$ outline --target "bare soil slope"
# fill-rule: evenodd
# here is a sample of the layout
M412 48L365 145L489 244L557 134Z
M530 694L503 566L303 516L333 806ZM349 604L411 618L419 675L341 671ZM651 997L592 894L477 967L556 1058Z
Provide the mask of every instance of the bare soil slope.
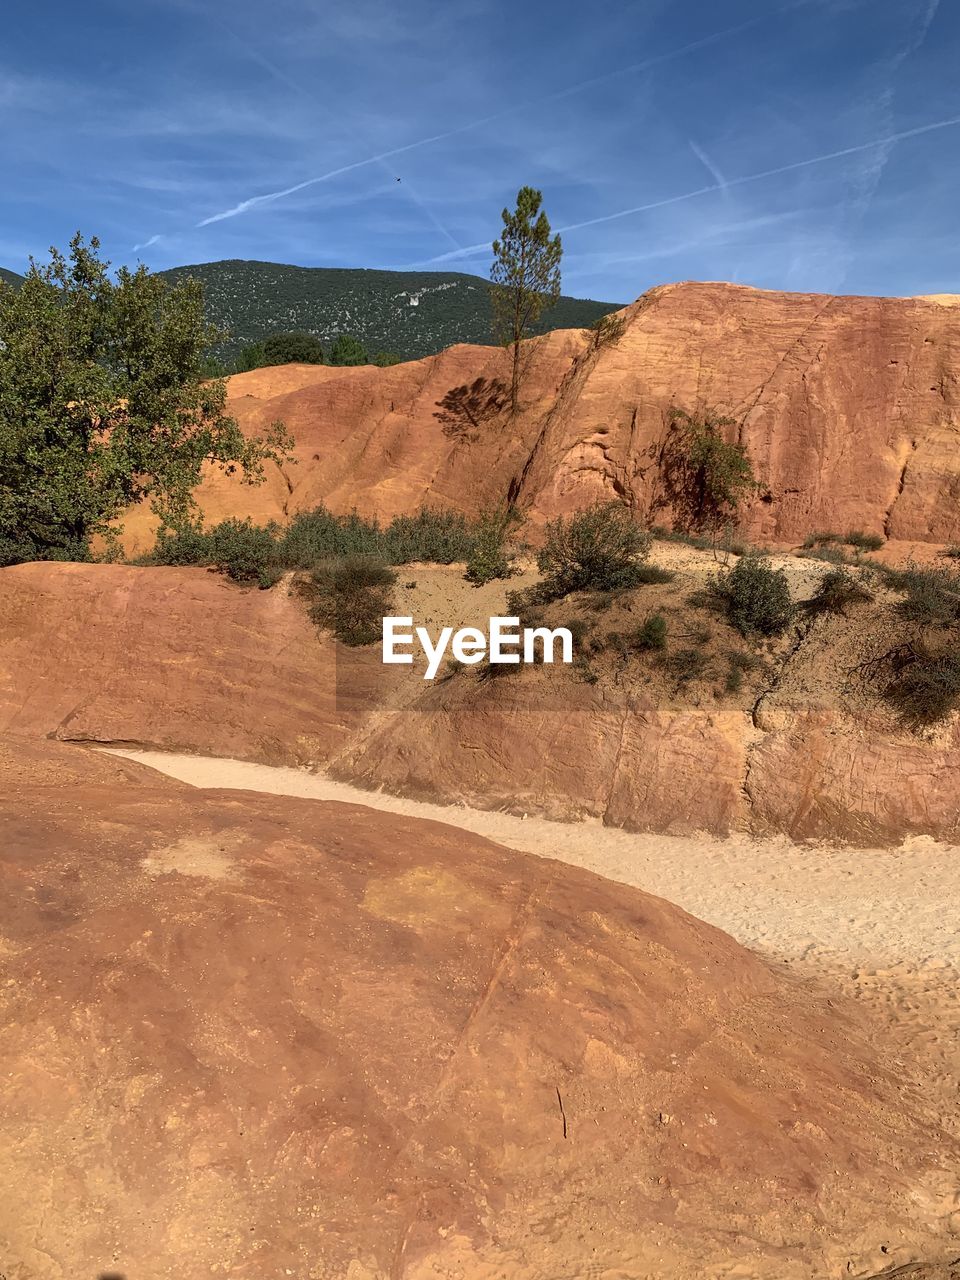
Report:
M0 1236L9 1280L67 1280L108 1270L152 1280L198 1274L400 1280L572 1277L755 1277L788 1280L870 1272L949 1255L958 1153L899 1094L891 1063L873 1057L851 1010L823 1007L723 934L666 903L558 863L538 861L449 828L348 806L226 792L194 793L112 760L89 763L65 746L19 749L0 793L7 839L2 849L4 1088L1 1104ZM61 767L74 780L68 788L50 784Z

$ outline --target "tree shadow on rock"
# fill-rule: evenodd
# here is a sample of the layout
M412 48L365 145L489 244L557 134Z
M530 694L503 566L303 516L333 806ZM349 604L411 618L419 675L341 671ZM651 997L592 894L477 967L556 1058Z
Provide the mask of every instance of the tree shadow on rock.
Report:
M471 383L452 388L436 403L439 411L433 415L442 423L444 435L461 442L474 442L479 438L485 426L500 415L507 406L507 385L499 379L488 379L480 376Z

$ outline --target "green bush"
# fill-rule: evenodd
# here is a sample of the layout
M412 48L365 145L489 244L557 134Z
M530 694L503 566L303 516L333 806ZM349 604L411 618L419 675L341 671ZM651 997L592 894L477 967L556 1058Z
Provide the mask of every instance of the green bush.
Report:
M448 511L423 510L412 516L399 516L394 518L383 532L381 556L389 563L396 565L420 561L441 564L448 564L467 560L471 554L475 543L476 533L462 514Z
M808 550L818 547L830 544L840 544L843 540L842 535L834 532L828 532L820 531L809 534L803 542L803 549Z
M741 558L735 567L715 580L713 586L714 592L723 604L730 624L744 636L756 634L767 636L778 634L789 625L794 611L786 575L782 569L773 570L762 556L752 555Z
M473 547L466 564L465 579L478 587L492 580L508 578L514 574L513 558L508 545L511 534L520 523L522 519L513 507L503 505L482 512L475 523Z
M41 547L26 537L0 536L0 568L7 567L23 563L42 561L71 562L85 562L91 559L89 547L85 542L64 540L54 547Z
M943 719L960 706L960 653L956 649L935 654L917 653L896 673L884 691L888 701L897 708L904 722L914 728L928 727Z
M289 332L269 335L262 343L263 363L268 366L281 365L291 363L300 363L321 364L323 360L323 350L320 341L314 335L303 332Z
M626 329L626 320L625 316L609 313L602 316L590 326L587 332L590 336L591 346L595 351L609 345L615 345L623 335Z
M924 625L950 625L960 620L960 573L953 568L941 567L923 568L912 563L902 570L883 570L884 581L893 589L904 593L905 598L896 605L897 612L905 619Z
M883 547L885 540L882 536L874 534L868 534L858 530L854 530L845 534L843 540L846 544L862 551L875 551Z
M538 567L544 575L543 587L548 597L556 599L575 591L622 591L638 584L642 560L649 554L651 536L636 525L625 508L617 502L596 504L565 519L561 517L547 525L544 545L537 556Z
M573 617L559 624L569 630L571 635L574 654L582 654L586 648L591 633L593 629L593 623L578 617Z
M945 557L960 560L960 544L952 544L944 548L945 549L940 553Z
M256 582L263 589L274 585L282 575L284 567L278 551L275 526L254 526L250 520L229 519L214 526L207 532L189 526L177 531L160 530L155 548L145 561L158 565L205 565L219 570L238 583Z
M689 546L696 549L727 553L738 557L750 553L751 549L748 543L735 536L735 529L731 524L727 523L710 535L697 534L669 528L662 525L652 525L650 531L653 537L660 540Z
M649 564L637 565L635 575L637 585L649 585L664 584L672 581L677 577L675 573L660 566Z
M681 648L666 654L663 658L663 666L675 679L678 687L691 681L705 677L708 673L710 665L710 658L702 649L686 648Z
M735 517L742 500L759 489L746 448L743 444L725 439L725 435L735 435L739 429L737 421L706 408L692 412L673 406L666 436L658 456L660 476L666 502L672 509L679 524L687 530L719 529L725 520Z
M535 583L528 587L506 592L506 616L518 617L522 626L532 627L541 625L543 621L543 606L551 601L549 595L544 589L542 583Z
M351 335L339 335L334 341L331 347L329 357L329 363L334 366L357 366L369 364L368 353L360 340Z
M816 593L807 603L806 607L813 612L827 612L843 614L848 606L873 600L871 593L865 588L845 569L839 568L826 573Z
M635 644L641 650L660 651L666 650L667 640L667 623L664 615L660 612L649 615L635 632Z
M311 618L319 627L331 630L340 641L349 646L356 647L376 643L382 638L382 618L391 614L394 588L398 576L388 565L371 557L353 555L323 563L314 569L304 589Z
M725 682L725 691L729 694L736 694L742 691L745 675L750 674L761 668L763 664L755 654L745 651L738 650L727 653L728 670Z

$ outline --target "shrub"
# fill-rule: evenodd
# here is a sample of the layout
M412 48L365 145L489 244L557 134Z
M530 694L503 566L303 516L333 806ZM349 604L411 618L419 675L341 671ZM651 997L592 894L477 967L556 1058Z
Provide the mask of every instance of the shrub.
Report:
M803 549L808 550L818 547L830 544L836 544L842 542L843 538L840 534L833 532L821 532L810 533L803 542Z
M850 562L846 554L837 545L818 545L820 546L800 552L801 556L818 560L835 565L846 565Z
M960 560L960 544L951 544L943 549L941 555L948 558Z
M591 623L581 618L573 617L559 624L570 631L574 654L581 654L584 650L593 627Z
M735 536L735 528L728 522L709 535L695 534L681 530L672 530L660 525L651 526L651 534L657 539L689 546L699 550L718 551L738 557L750 553L751 549L748 543Z
M541 624L543 620L542 607L549 602L550 597L540 582L525 588L506 592L506 615L518 617L522 626L536 626Z
M645 585L665 584L674 580L676 576L674 572L656 565L648 564L636 565L636 585Z
M814 612L827 612L843 614L848 606L871 601L873 596L845 569L839 568L829 572L824 576L816 593L807 603L807 608Z
M263 589L273 586L282 577L283 567L279 560L274 528L254 526L250 520L230 519L219 524L210 531L211 565L238 583L256 582Z
M929 727L953 712L960 704L960 652L955 650L936 654L917 653L894 676L885 689L885 696L898 710L905 723L915 728Z
M274 585L282 575L283 566L278 549L275 526L254 526L250 520L229 519L205 532L193 525L174 531L160 530L154 550L146 559L149 563L161 565L206 565L224 573L238 583L256 582L263 589Z
M680 648L666 655L663 659L663 664L666 670L675 678L678 686L703 677L708 673L710 662L709 656L700 649L686 648Z
M605 346L614 344L622 337L626 327L626 319L621 315L610 313L601 317L591 325L587 331L590 335L592 349L598 350Z
M369 362L368 353L360 340L351 335L339 335L334 341L330 350L329 363L334 366L356 366L365 365Z
M573 666L573 670L576 677L580 682L590 685L594 685L598 682L599 678L597 674L590 665L587 659L581 655L576 658Z
M885 540L882 536L874 534L868 534L858 530L854 530L845 534L843 540L846 544L862 551L868 550L872 551L879 550L884 544Z
M64 540L52 547L41 547L27 537L5 536L0 535L0 568L13 566L17 564L40 561L75 562L85 562L91 559L89 547L84 541Z
M462 514L454 512L427 509L410 516L399 516L394 518L383 532L380 555L389 563L395 565L421 561L440 564L448 564L466 560L473 550L475 534Z
M762 667L762 663L754 653L738 650L727 653L728 670L725 682L725 691L729 694L736 694L742 691L745 674L752 673Z
M263 363L268 366L281 365L289 363L302 363L321 364L323 360L323 352L321 342L314 335L303 332L290 332L270 335L262 343Z
M903 570L885 570L883 576L889 586L904 593L905 597L896 607L898 613L907 620L925 625L950 625L960 619L960 574L953 568L940 567L924 568L912 564Z
M666 649L667 639L667 620L661 612L649 615L635 633L635 645L642 650L655 651L662 651Z
M671 410L666 436L660 450L658 462L666 499L680 523L688 529L719 528L725 519L735 515L742 499L759 488L745 446L725 439L724 432L730 434L737 429L736 420L705 410L692 413L675 406Z
M513 557L507 546L512 530L521 523L521 517L514 507L504 504L495 508L482 511L475 525L473 547L466 564L465 579L478 587L493 580L509 578L515 572L512 561Z
M744 636L755 634L769 636L782 632L793 618L793 608L786 574L782 569L773 570L761 556L752 555L741 558L735 567L715 580L714 591L725 607L730 624Z
M357 647L374 643L382 638L382 618L391 614L393 591L397 576L389 566L374 558L354 555L326 562L315 568L304 590L309 603L310 616L318 626L331 630L345 645Z
M557 599L575 590L616 591L628 589L638 583L640 561L649 554L650 536L635 524L624 507L615 502L596 504L566 519L561 517L547 526L545 542L537 557L538 566L544 575L544 587L549 596Z

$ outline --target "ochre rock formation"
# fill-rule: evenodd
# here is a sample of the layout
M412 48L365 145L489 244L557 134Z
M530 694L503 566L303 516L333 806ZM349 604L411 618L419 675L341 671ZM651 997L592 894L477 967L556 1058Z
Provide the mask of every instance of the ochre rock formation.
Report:
M230 406L248 433L283 419L296 439L296 465L270 469L269 482L258 490L211 476L201 495L209 519L235 515L280 519L323 502L335 511L391 516L429 505L471 510L511 495L537 523L601 497L620 498L643 518L669 522L657 461L671 406L715 408L735 419L763 488L744 515L745 531L759 540L791 542L814 530L858 528L903 540L946 542L960 539L960 309L936 299L898 299L792 294L721 284L688 283L655 288L622 313L626 328L619 340L596 350L580 331L557 332L530 343L528 381L520 414L513 419L490 399L490 388L508 377L506 353L493 348L458 346L429 359L385 369L296 366L238 375L230 380ZM148 543L150 519L140 511L127 520L129 545Z
M948 840L960 838L960 720L954 715L934 734L916 736L854 699L845 682L864 645L856 619L822 619L794 654L780 683L753 710L751 700L686 700L606 682L591 686L560 670L540 669L485 682L471 678L425 683L416 669L382 665L379 646L347 650L317 632L285 582L269 591L241 589L202 569L36 564L0 570L0 731L69 741L134 744L273 763L321 766L337 777L372 789L563 819L595 817L610 825L645 831L785 832L796 838L838 839L869 845L921 834ZM402 603L416 613L415 592Z
M539 1280L556 1276L683 1279L740 1275L775 1280L872 1273L890 1264L945 1257L959 1153L897 1085L894 1065L870 1054L853 1010L825 1005L722 934L667 903L563 864L519 854L458 830L345 805L188 788L64 745L11 742L0 749L0 932L4 1086L0 1098L0 1239L9 1280L74 1280L108 1273L149 1280L225 1274L243 1280L289 1275L320 1280Z
M34 564L3 569L0 587L0 730L95 742L131 742L283 764L314 763L344 743L390 690L390 669L381 666L378 652L345 650L321 636L283 584L270 592L239 590L221 576L196 569L162 568L147 570L118 565Z

